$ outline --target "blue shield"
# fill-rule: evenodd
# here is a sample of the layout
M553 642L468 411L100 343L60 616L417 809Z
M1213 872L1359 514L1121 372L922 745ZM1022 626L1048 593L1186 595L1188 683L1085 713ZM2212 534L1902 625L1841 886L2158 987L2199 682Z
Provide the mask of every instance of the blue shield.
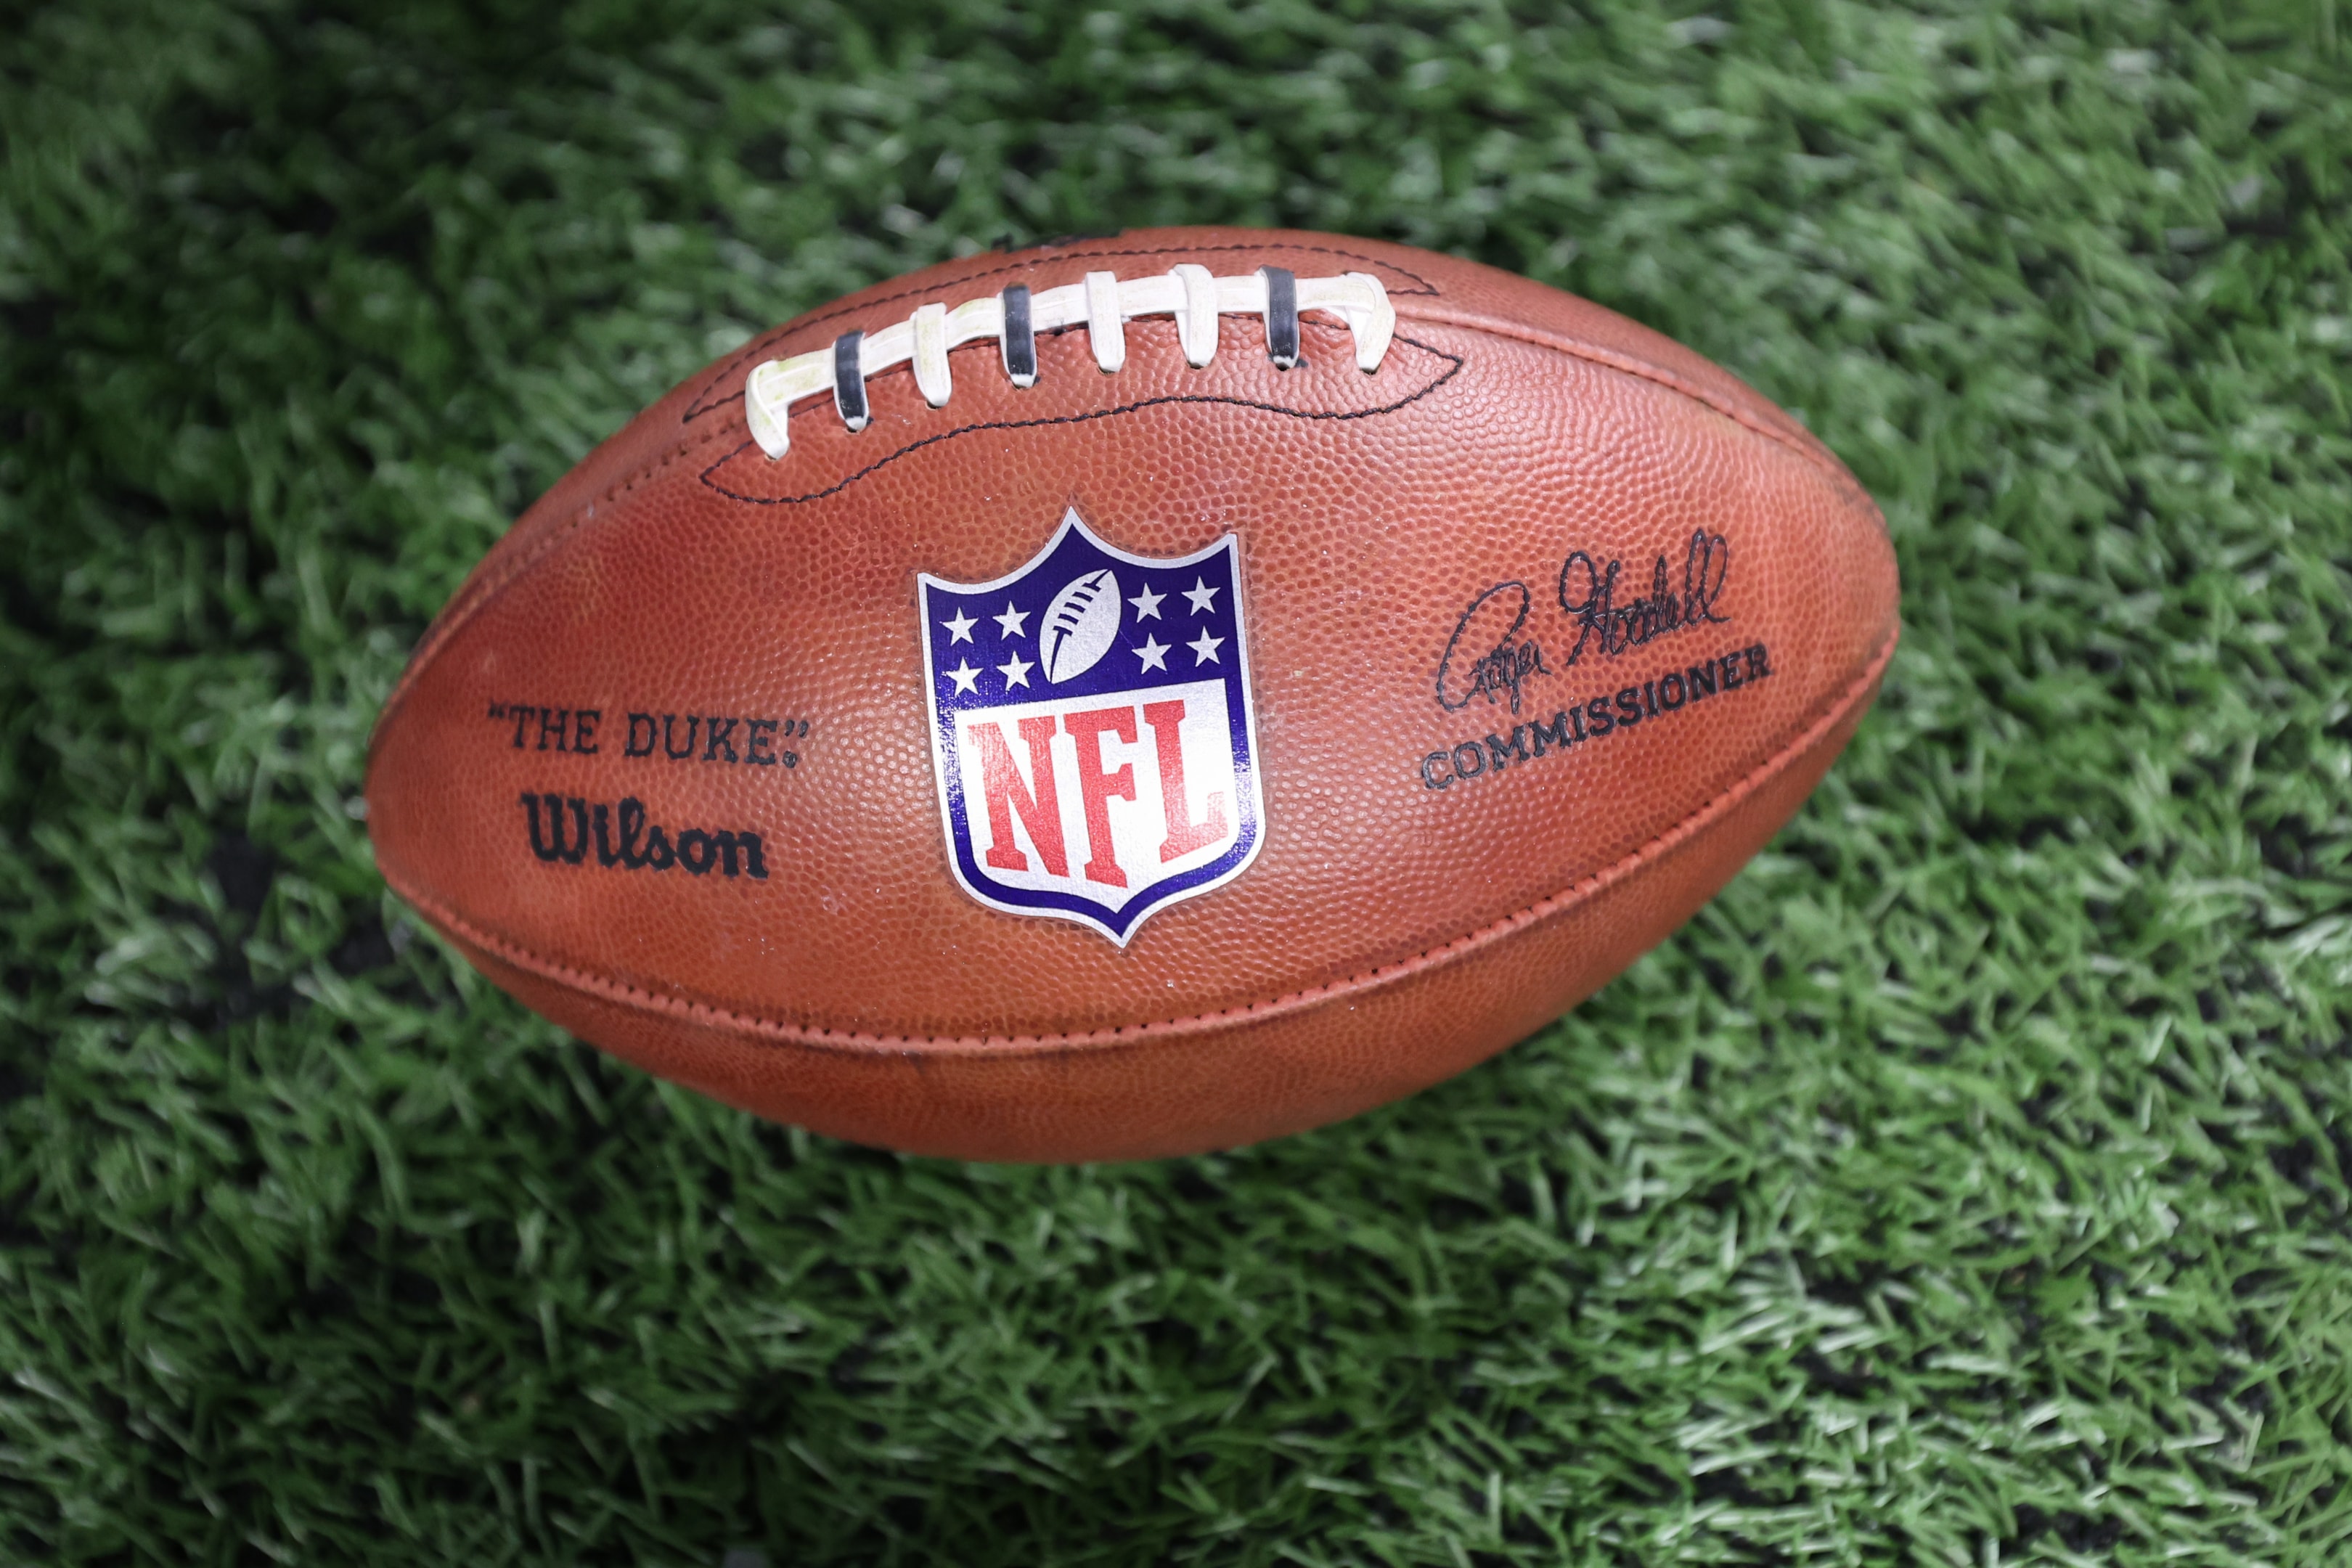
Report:
M1124 946L1152 910L1217 888L1244 871L1261 846L1263 813L1236 541L1231 534L1191 556L1157 560L1118 551L1095 536L1073 508L1042 552L1016 572L983 584L958 584L922 574L918 586L934 760L950 865L959 882L978 901L1005 912L1076 921Z

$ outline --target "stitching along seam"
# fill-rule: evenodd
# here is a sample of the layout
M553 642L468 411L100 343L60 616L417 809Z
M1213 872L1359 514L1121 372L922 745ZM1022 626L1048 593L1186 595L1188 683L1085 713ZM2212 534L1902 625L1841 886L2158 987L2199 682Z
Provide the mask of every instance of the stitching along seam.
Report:
M729 431L722 426L691 436L579 506L559 524L551 527L492 576L463 584L429 627L388 697L371 731L370 747L387 725L433 657L491 601L597 515L607 503L642 485L699 447L708 447L726 438Z
M387 869L386 878L403 896L444 929L513 966L611 1003L677 1016L708 1027L761 1037L776 1043L863 1053L944 1047L1035 1053L1133 1043L1141 1039L1242 1024L1311 1007L1444 964L1588 900L1696 837L1772 779L1842 722L1884 673L1900 637L1893 628L1861 671L1801 732L1733 784L1619 860L1561 891L1421 953L1323 984L1232 1008L1113 1029L1030 1037L898 1037L803 1026L644 990L551 959L481 929L434 900L411 890Z
M1566 353L1670 389L1782 446L1826 473L1845 491L1858 498L1875 515L1876 505L1832 455L1790 437L1789 433L1672 370L1625 353L1562 337L1546 330L1444 306L1421 304L1408 310L1409 319L1442 325L1452 325Z
M702 472L699 481L719 494L747 504L764 506L797 505L829 498L895 461L930 446L971 434L1085 423L1170 405L1226 405L1298 419L1333 421L1362 419L1394 413L1438 390L1463 369L1461 357L1401 335L1392 341L1429 353L1447 366L1427 384L1395 402L1365 408L1337 411L1302 410L1241 397L1213 395L1168 395L1082 413L1025 420L993 421L964 425L909 442L823 489L791 496L756 496L730 489L714 476L753 443L740 442Z

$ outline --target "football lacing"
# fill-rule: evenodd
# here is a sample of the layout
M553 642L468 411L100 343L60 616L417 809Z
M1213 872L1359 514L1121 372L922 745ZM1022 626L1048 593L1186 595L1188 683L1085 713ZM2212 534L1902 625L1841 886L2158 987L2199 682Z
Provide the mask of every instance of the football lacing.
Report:
M1351 332L1358 369L1377 372L1393 336L1396 317L1381 281L1369 273L1352 272L1333 278L1297 279L1286 269L1268 266L1238 277L1213 277L1201 265L1181 264L1161 275L1123 280L1108 271L1088 272L1083 281L1034 293L1024 284L950 308L937 302L923 304L907 320L876 332L845 332L826 348L759 364L747 377L745 392L750 431L771 460L789 451L788 413L793 404L830 392L845 427L855 433L870 422L864 382L883 371L911 362L916 384L929 407L941 407L952 394L949 351L982 339L997 339L1005 373L1015 386L1026 388L1037 380L1034 335L1076 327L1087 329L1096 362L1105 374L1118 372L1126 363L1125 321L1157 315L1172 315L1188 365L1206 367L1217 353L1222 314L1261 316L1270 360L1285 371L1299 363L1299 313L1315 310L1339 318Z

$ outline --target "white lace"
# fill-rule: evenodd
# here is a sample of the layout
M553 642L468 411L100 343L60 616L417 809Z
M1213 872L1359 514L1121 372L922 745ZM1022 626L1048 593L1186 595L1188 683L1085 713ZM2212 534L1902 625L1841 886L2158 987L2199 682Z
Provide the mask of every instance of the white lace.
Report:
M1029 324L1034 336L1080 325L1087 331L1096 362L1105 374L1120 371L1127 358L1123 322L1141 316L1173 315L1188 365L1207 366L1217 352L1221 314L1267 314L1268 285L1264 270L1238 277L1213 277L1202 266L1182 263L1161 275L1122 280L1108 271L1089 272L1083 281L1032 294ZM948 353L958 346L993 337L1004 349L1004 364L1016 385L1030 385L1035 374L1013 374L1003 295L991 295L950 308L938 301L919 306L908 319L865 336L857 346L858 384L885 370L911 362L917 386L930 407L945 405L953 391ZM750 430L770 459L782 458L790 448L788 413L794 403L836 392L836 344L757 366L746 380L746 401ZM1359 370L1377 371L1394 335L1395 315L1381 281L1370 274L1350 272L1339 277L1295 279L1297 312L1318 310L1339 318L1351 332ZM844 410L845 422L855 431L867 423Z

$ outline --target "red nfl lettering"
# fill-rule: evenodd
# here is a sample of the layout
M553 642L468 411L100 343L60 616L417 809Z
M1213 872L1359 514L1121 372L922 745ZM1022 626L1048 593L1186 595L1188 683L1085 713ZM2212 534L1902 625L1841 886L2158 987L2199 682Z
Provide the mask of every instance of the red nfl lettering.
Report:
M1189 820L1185 771L1180 730L1187 710L1181 699L1148 704L1141 711L1153 731L1168 831L1159 854L1164 864L1225 838L1229 829L1224 812L1225 794L1213 791L1205 798L1207 816L1198 823Z
M1023 782L998 722L969 724L967 733L979 756L985 784L985 805L992 841L985 856L990 865L1004 870L1028 870L1029 860L1014 842L1011 818L1016 812L1048 870L1055 877L1067 877L1066 855L1062 834L1057 791L1050 749L1056 725L1050 715L1024 718L1018 724L1030 756L1034 790Z
M1053 742L1057 727L1050 715L1033 715L1017 724L1030 762L1029 779L1022 777L1000 721L975 721L965 724L966 742L979 758L990 837L986 863L1002 869L1024 872L1030 863L1012 830L1016 818L1050 873L1068 875ZM1118 838L1109 823L1108 802L1138 798L1132 763L1105 770L1101 749L1106 734L1132 746L1139 742L1138 709L1121 706L1065 715L1058 729L1075 741L1076 780L1087 832L1087 879L1107 886L1126 887L1129 880L1117 858ZM1167 833L1158 850L1161 864L1174 861L1225 838L1230 832L1223 791L1207 792L1201 820L1191 818L1181 731L1187 705L1177 700L1146 704L1139 711L1149 729Z
M1107 732L1131 745L1138 738L1135 709L1125 707L1075 712L1065 717L1064 727L1076 742L1077 781L1088 834L1090 856L1084 871L1088 879L1109 887L1127 887L1128 879L1116 858L1117 845L1110 823L1108 802L1113 798L1135 800L1136 788L1133 766L1126 763L1107 773L1102 765L1102 740Z

